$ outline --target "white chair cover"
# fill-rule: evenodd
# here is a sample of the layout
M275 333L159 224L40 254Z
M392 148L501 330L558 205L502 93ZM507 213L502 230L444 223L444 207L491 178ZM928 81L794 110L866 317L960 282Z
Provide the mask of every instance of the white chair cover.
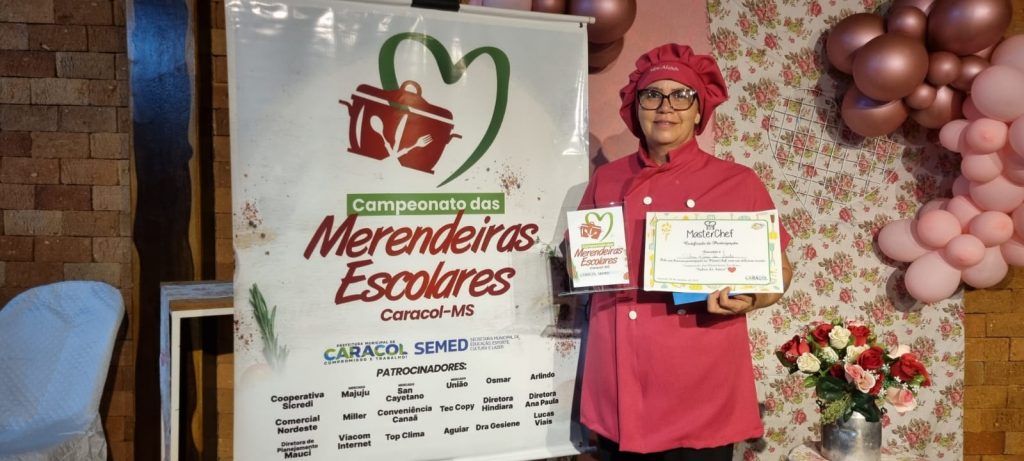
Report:
M86 281L69 281L33 288L15 297L0 312L0 461L106 460L106 444L98 411L117 331L124 314L123 300L120 292L107 283Z

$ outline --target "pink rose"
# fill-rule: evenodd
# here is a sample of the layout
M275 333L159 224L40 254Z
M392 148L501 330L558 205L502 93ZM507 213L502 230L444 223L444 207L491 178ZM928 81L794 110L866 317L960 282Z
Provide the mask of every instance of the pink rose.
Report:
M860 391L864 393L869 393L875 385L876 381L875 376L858 365L847 364L844 368L846 380L853 384Z
M806 245L804 249L804 258L810 260L816 258L817 254L816 249L811 245Z
M809 13L810 15L815 17L819 16L822 12L822 8L820 4L816 1L810 5L809 9Z
M897 412L904 413L911 411L917 406L916 398L912 392L906 389L894 387L887 390L885 398L888 403L892 405Z

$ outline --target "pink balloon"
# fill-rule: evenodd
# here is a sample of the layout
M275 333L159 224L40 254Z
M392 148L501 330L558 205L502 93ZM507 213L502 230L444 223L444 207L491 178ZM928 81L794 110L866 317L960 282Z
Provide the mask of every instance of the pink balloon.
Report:
M1006 213L994 211L985 211L971 220L968 231L972 235L980 239L986 247L990 247L1002 244L1011 238L1014 232L1014 221Z
M962 113L964 117L968 120L972 121L980 119L985 117L977 108L973 100L969 95L964 100L962 104Z
M956 216L948 211L944 210L933 210L922 214L916 224L915 229L920 240L925 245L935 248L939 248L944 246L954 237L961 234L962 230L962 226Z
M1024 266L1024 242L1016 234L1014 237L1000 245L1001 254L1006 262L1010 265L1017 266Z
M964 140L968 146L975 152L986 153L996 152L1006 144L1007 138L1008 127L1006 123L1001 121L985 118L971 122L968 127L964 130Z
M933 303L947 298L953 295L959 287L961 275L960 271L948 263L936 250L925 254L911 263L906 272L905 279L905 285L911 296L924 303Z
M1000 247L990 247L986 249L985 255L981 262L962 271L962 280L974 288L987 288L995 285L1001 281L1006 275L1008 271L1008 266L1001 253Z
M959 269L963 269L978 264L983 258L985 254L986 248L980 239L970 234L963 234L955 237L951 240L942 251L943 258L953 266Z
M960 224L962 233L967 231L970 221L983 212L970 199L967 195L960 195L952 198L946 205L944 209L955 216Z
M983 183L993 180L1001 174L1004 168L1002 157L997 152L986 154L963 155L961 162L961 172L964 177L973 182Z
M978 74L971 87L971 95L975 105L980 112L991 118L1002 121L1011 121L1024 114L1024 72L1008 66L991 66Z
M964 178L961 174L954 179L951 189L952 193L954 197L959 196L969 196L969 187L970 181Z
M900 219L888 223L879 231L877 239L880 251L891 259L902 262L909 262L913 261L931 250L922 244L915 231L915 223L909 219Z
M858 13L849 16L838 22L828 33L826 44L826 54L830 63L837 69L849 75L852 71L854 55L860 48L873 39L885 33L885 22L882 16L869 13Z
M1003 175L1012 182L1019 185L1024 185L1024 157L1019 156L1011 147L1007 146L1000 150L1000 154L1003 164Z
M1024 72L1024 34L1017 34L1004 39L995 49L989 61L995 65L1001 65L1013 67L1020 71Z
M981 209L985 210L1000 211L1008 213L1020 205L1024 200L1024 187L1016 185L1001 175L994 179L984 183L970 182L969 187L969 194L972 199Z
M1020 117L1012 122L1008 130L1008 140L1010 145L1016 154L1020 155L1024 154L1024 117Z
M1024 238L1024 206L1019 207L1012 211L1011 218L1014 223L1015 231L1018 236Z
M942 126L939 133L940 144L948 150L955 152L960 152L960 144L963 131L968 126L969 122L964 119L957 119L949 122Z
M947 198L938 198L929 201L922 206L918 211L916 215L918 217L923 214L929 211L934 210L941 209L945 209L946 205L951 201Z

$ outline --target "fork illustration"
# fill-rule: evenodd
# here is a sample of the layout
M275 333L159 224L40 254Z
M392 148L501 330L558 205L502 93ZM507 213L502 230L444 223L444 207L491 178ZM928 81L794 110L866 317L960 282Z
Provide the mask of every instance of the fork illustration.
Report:
M419 148L425 147L431 143L433 139L431 135L427 134L419 137L413 145L399 149L395 155L399 158L405 155L414 149Z

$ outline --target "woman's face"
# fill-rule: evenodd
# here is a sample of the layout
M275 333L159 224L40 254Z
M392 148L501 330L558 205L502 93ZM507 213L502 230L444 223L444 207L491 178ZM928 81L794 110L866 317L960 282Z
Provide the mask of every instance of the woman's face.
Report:
M695 99L691 106L685 110L675 110L671 105L668 97L663 98L661 105L656 109L645 109L640 106L638 97L637 109L639 124L644 134L648 150L654 150L666 152L684 144L694 137L696 124L699 120L699 105ZM671 80L658 80L646 86L643 90L649 89L657 91L664 95L669 95L677 91L690 89L687 85Z

